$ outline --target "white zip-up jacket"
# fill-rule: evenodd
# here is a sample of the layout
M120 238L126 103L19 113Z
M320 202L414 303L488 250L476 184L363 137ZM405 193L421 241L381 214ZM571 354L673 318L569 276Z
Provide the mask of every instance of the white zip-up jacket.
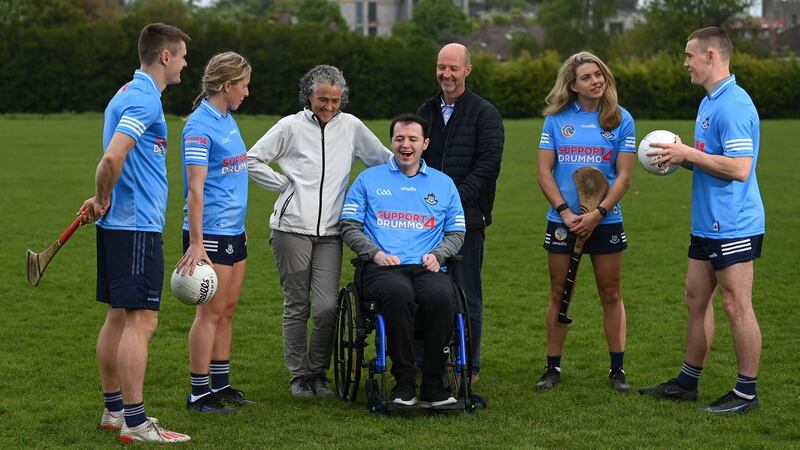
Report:
M317 236L340 236L339 221L352 165L357 157L368 167L388 162L392 154L371 131L355 116L341 112L336 115L323 127L308 108L295 114L281 118L247 153L248 171L250 178L266 190L280 192L269 221L271 229L286 232ZM274 162L283 172L279 174L268 165Z

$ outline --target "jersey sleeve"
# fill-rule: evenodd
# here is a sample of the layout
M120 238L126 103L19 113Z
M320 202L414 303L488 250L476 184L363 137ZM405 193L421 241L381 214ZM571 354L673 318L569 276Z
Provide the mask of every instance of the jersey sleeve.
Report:
M634 121L632 117L628 112L623 110L622 113L622 120L619 129L619 152L629 152L633 153L637 152Z
M754 129L753 122L753 115L745 113L746 109L739 107L742 105L731 105L731 107L722 109L722 118L719 122L720 141L723 147L723 155L730 157L752 157L754 153L754 145L752 131Z
M555 144L552 131L553 125L553 121L550 115L545 118L540 139L539 144L539 148L545 150L555 150Z
M461 200L457 189L452 181L448 176L447 180L451 184L450 191L451 193L448 206L446 220L445 218L444 232L466 232L465 223L465 215L463 209Z
M350 188L345 198L340 221L347 220L355 221L364 224L367 206L366 189L364 183L364 177L362 173L355 181Z
M160 103L149 96L141 96L142 102L137 104L132 104L124 110L114 131L128 135L137 142L144 132L155 122L160 119L162 113Z
M201 127L196 124L187 124L183 134L182 148L184 159L184 165L191 165L208 166L209 154L212 145L212 141L209 135L201 131Z

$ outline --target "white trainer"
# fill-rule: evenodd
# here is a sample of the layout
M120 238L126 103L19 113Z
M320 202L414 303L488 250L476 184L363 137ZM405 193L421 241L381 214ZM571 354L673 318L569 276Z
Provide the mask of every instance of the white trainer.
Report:
M120 430L124 422L124 415L121 410L118 416L113 416L107 408L104 408L103 414L99 426L101 429L108 430Z
M120 431L119 441L124 444L132 444L138 442L143 442L166 443L164 444L185 442L191 440L190 436L183 434L163 429L158 423L157 419L152 417L148 417L146 422L141 425L134 428L128 428L126 424L123 424Z

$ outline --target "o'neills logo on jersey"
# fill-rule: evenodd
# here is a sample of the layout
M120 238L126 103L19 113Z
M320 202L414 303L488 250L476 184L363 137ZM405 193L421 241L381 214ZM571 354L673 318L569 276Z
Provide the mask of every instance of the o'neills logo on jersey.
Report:
M558 149L558 161L565 163L575 163L610 164L613 153L613 149L602 147L566 146L560 146Z
M424 214L407 212L389 211L384 211L380 210L377 212L376 223L379 227L394 229L409 229L422 230L426 228L433 229L436 223L434 217Z
M187 136L184 140L184 144L188 145L193 144L207 145L207 138L202 136Z
M165 155L167 150L167 140L166 138L156 137L155 139L155 143L153 147L154 154L155 153Z
M222 174L236 173L248 170L247 169L247 157L245 152L241 154L231 158L227 158L223 159L222 164Z

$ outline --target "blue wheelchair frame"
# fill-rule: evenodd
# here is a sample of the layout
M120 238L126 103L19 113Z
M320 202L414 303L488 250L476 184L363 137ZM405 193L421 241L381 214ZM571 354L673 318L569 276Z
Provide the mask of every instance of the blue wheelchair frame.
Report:
M386 329L383 315L378 311L375 302L364 303L360 296L361 288L361 281L360 277L363 264L369 261L369 257L361 256L350 261L356 268L355 280L340 290L338 301L338 315L334 348L334 375L337 395L341 400L355 402L358 395L362 368L368 369L368 377L363 384L367 395L367 411L387 414L396 410L419 409L415 407L397 406L387 398L386 381L387 372ZM453 404L435 408L435 410L456 410L470 413L474 411L476 406L470 389L471 367L471 355L469 323L467 316L466 300L461 289L454 285L458 294L459 304L454 319L454 329L446 369L447 385L457 402ZM365 360L365 350L369 345L366 338L375 331L374 343L375 357Z

